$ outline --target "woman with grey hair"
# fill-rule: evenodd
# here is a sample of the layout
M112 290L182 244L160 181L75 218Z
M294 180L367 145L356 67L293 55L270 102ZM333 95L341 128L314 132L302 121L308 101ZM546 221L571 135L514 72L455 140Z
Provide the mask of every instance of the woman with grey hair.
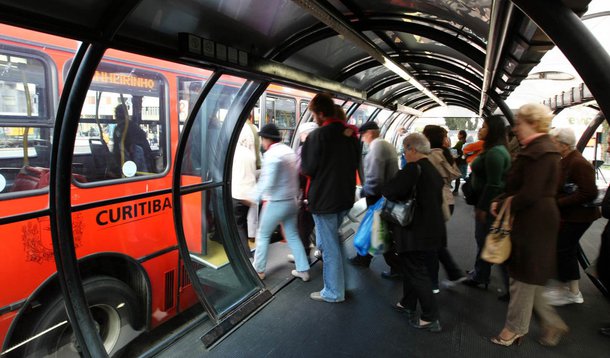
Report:
M551 305L557 306L576 303L580 304L584 302L583 296L579 290L580 273L577 258L579 240L594 221L600 217L599 208L583 205L595 199L598 191L595 180L595 170L592 164L582 156L580 152L575 149L576 140L573 130L569 128L555 128L549 133L557 145L561 155L559 181L557 191L557 203L560 210L561 220L557 241L557 278L561 285L547 289L545 296Z
M561 155L548 133L553 116L548 108L540 104L527 104L519 108L515 120L514 131L523 147L517 155L506 180L505 193L492 202L489 213L496 216L501 201L510 200L510 211L513 217L511 235L512 249L507 263L510 279L510 299L505 324L500 333L491 339L493 343L504 346L520 343L523 336L528 333L532 314L534 310L540 319L543 334L538 340L542 345L555 346L568 331L568 327L543 297L544 285L555 275L557 237L560 220L560 215L555 196L559 180Z
M388 200L401 201L408 199L414 192L416 201L413 222L408 226L392 225L392 235L402 268L403 273L403 298L393 306L396 310L407 313L410 325L416 328L432 332L440 332L439 311L432 289L432 281L428 267L429 262L436 259L437 251L441 248L446 246L446 233L445 222L442 209L442 192L444 184L443 179L427 157L431 150L430 144L425 136L419 133L414 133L407 136L403 141L404 152L407 160L407 165L395 174L383 188L382 193ZM421 315L417 316L416 311L418 302L421 307Z

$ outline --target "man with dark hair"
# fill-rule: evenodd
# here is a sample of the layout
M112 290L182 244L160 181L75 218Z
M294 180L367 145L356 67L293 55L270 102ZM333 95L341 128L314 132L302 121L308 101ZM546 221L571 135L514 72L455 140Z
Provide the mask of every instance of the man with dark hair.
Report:
M257 203L264 199L265 203L261 213L258 232L256 236L256 247L253 265L260 278L264 280L267 260L267 251L271 235L279 224L283 225L285 237L295 259L296 270L292 270L292 275L305 281L309 281L309 263L299 236L297 228L297 198L299 189L298 178L297 157L293 150L288 146L280 142L282 138L276 124L271 123L264 125L259 133L264 151L261 174L252 201Z
M308 194L309 208L314 217L318 247L322 250L324 265L323 270L324 288L318 292L313 292L310 296L313 300L331 302L342 302L345 298L345 283L340 238L338 234L338 229L348 211L353 205L356 180L356 173L360 156L356 129L347 126L345 122L336 118L334 103L331 97L326 94L317 94L310 103L309 108L315 121L320 127L309 134L308 138L303 147L301 168L303 173L311 178L310 186Z

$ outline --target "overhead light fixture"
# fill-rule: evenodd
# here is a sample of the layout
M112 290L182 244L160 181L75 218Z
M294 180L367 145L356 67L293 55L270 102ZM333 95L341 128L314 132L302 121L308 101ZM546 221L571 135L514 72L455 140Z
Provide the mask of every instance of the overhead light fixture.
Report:
M292 0L297 4L307 11L313 16L334 30L341 36L348 40L367 53L373 58L388 69L407 81L420 91L443 107L447 106L443 101L427 89L419 82L409 74L405 67L393 60L382 51L378 46L373 43L364 35L356 31L341 19L337 17L315 1L309 0Z

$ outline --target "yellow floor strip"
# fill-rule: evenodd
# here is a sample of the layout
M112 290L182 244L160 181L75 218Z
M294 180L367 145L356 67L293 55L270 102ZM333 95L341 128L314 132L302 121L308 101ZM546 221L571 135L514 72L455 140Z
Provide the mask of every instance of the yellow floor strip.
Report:
M213 268L218 269L224 266L229 263L228 257L227 256L223 245L215 241L208 239L207 242L207 246L208 250L207 255L202 255L191 253L191 259L199 263ZM247 242L252 252L255 248L255 243L251 242Z

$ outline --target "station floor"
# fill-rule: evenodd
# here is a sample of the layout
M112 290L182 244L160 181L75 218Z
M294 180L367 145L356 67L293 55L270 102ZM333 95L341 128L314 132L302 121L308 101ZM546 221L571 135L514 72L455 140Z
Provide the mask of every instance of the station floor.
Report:
M507 304L496 299L503 289L498 270L494 268L492 282L487 290L459 285L451 289L444 289L436 296L439 304L443 329L441 333L419 332L408 325L405 315L393 310L390 306L401 298L402 282L383 279L379 274L387 268L382 257L376 257L368 269L345 264L348 295L344 303L334 304L312 301L309 294L322 288L322 262L312 265L312 280L308 282L294 279L277 291L270 302L231 333L209 349L204 348L199 338L205 333L204 328L197 327L165 350L159 353L157 357L443 357L610 357L610 339L596 333L599 326L610 321L610 303L582 273L581 290L586 301L582 304L559 307L558 312L570 327L570 334L555 348L546 348L537 342L540 332L540 326L533 320L528 334L520 346L510 347L495 346L488 338L498 333L503 326ZM476 251L473 232L473 209L458 198L454 215L448 224L450 250L463 269L471 269ZM600 219L589 229L582 241L583 247L591 259L596 256L600 234L607 220ZM277 265L289 272L293 265L282 261L287 248L281 247ZM351 257L354 253L352 242L349 238L345 243L344 256Z

